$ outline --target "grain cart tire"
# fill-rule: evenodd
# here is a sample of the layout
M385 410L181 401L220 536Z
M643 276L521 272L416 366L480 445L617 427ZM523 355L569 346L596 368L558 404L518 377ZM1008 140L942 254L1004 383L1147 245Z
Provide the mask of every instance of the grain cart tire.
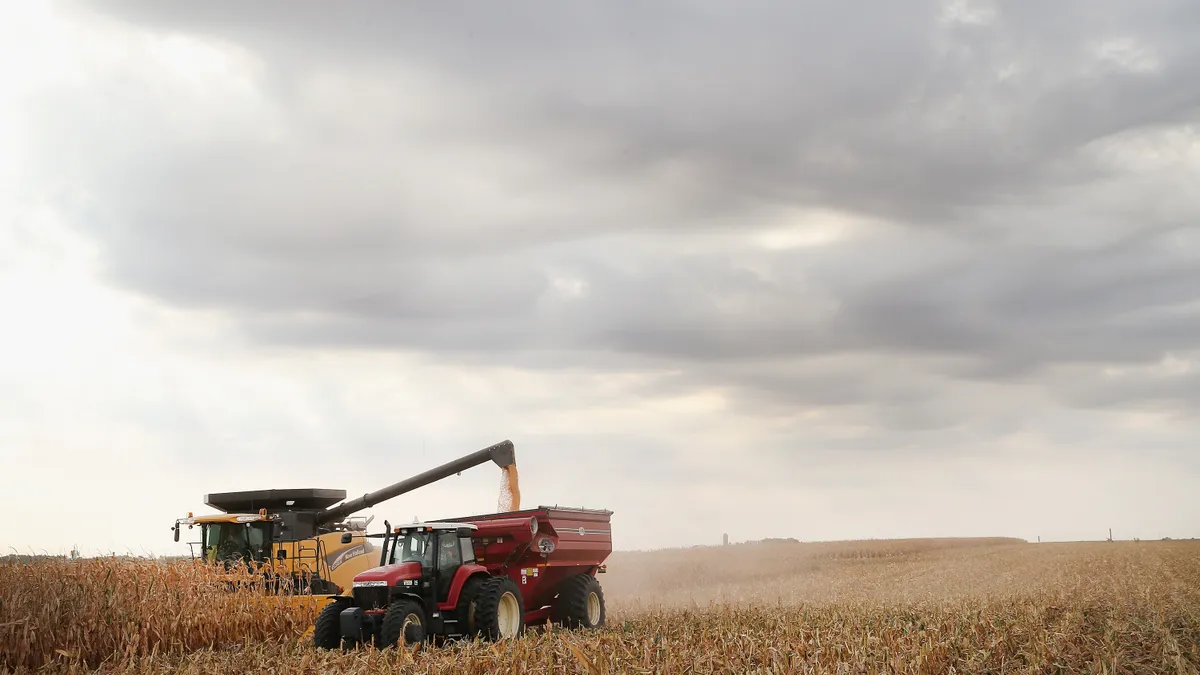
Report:
M496 576L488 579L481 585L475 598L474 627L485 640L492 641L518 637L524 630L524 610L523 599L517 584L508 576Z
M350 600L342 598L334 600L328 603L319 614L315 622L313 637L314 646L319 649L337 649L341 647L342 641L340 630L340 613L350 605Z
M464 584L460 594L456 611L457 624L462 627L463 636L469 640L473 640L480 632L475 620L475 600L483 584L491 578L486 575L479 574L468 579Z
M606 609L603 591L598 580L587 574L580 574L568 578L562 582L553 610L555 621L569 628L597 628L604 625L606 617Z
M425 626L426 622L424 609L419 602L409 598L401 598L391 602L387 609L381 626L379 647L386 648L395 647L403 637L403 644L409 645L423 642L426 637Z

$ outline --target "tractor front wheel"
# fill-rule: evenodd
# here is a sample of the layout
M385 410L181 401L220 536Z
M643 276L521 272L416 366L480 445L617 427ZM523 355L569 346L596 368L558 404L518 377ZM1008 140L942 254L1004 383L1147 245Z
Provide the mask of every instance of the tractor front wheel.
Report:
M497 576L487 580L480 586L474 599L474 616L472 629L487 640L492 641L518 637L524 629L524 612L523 599L517 584L508 576Z
M337 599L328 603L319 614L315 622L313 637L314 646L319 649L337 649L341 647L342 643L340 628L340 613L351 603L346 599Z
M404 598L392 601L386 612L382 623L380 635L381 647L388 648L395 646L403 636L403 644L416 644L424 641L426 636L425 629L425 614L421 604L412 599Z
M587 574L581 574L568 578L563 582L554 606L554 619L567 628L584 627L582 628L597 628L605 624L606 612L603 592L599 582L595 577Z

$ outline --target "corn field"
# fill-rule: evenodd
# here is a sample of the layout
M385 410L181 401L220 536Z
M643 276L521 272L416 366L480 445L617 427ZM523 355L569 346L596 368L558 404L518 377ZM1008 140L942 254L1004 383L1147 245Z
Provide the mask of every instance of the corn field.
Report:
M947 673L1200 673L1200 542L1028 544L999 540L967 542L847 542L840 544L780 544L613 554L603 581L609 605L608 626L596 632L531 629L522 639L503 644L463 643L393 650L315 651L304 636L315 611L247 592L229 593L215 572L190 565L107 559L0 565L0 646L7 672L208 673L375 673ZM874 546L888 553L875 556L864 550Z
M252 640L266 640L303 633L315 618L317 612L310 606L291 606L288 598L261 593L262 581L244 571L229 573L198 564L184 563L165 564L146 559L43 560L30 563L0 564L0 640L5 668L68 662L95 665L106 659L128 659L165 653L181 653L201 648L219 648ZM241 586L243 590L230 592L230 584Z

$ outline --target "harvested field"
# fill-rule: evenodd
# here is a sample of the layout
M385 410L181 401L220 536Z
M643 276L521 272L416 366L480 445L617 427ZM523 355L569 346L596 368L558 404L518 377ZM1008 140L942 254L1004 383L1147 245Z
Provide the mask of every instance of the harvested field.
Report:
M598 672L910 672L1067 672L1196 673L1200 664L1200 541L1028 544L1005 540L916 540L825 544L780 543L614 554L602 579L609 599L609 627L597 633L533 632L511 645L463 644L415 651L318 653L299 637L309 621L302 611L253 609L248 599L194 586L198 573L127 561L44 562L0 565L0 642L6 667L24 672L45 662L46 672L266 672L575 673Z

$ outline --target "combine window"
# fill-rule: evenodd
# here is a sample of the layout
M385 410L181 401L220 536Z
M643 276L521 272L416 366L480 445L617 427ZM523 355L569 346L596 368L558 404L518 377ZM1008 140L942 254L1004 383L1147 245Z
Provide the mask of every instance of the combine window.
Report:
M270 525L266 523L211 523L202 526L202 544L205 560L212 562L262 561L269 554L270 538Z

